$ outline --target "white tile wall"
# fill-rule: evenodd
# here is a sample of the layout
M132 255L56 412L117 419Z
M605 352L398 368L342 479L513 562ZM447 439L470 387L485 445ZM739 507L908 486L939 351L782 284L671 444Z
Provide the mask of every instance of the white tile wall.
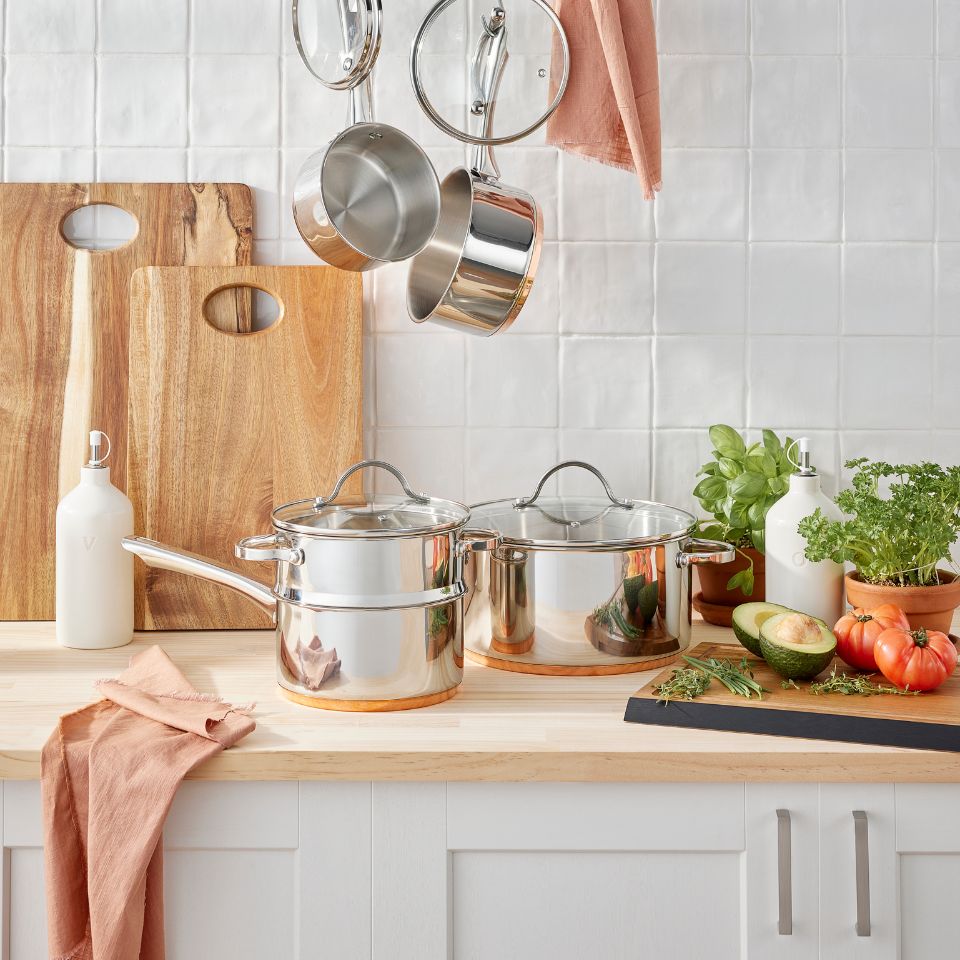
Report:
M835 479L848 455L960 459L960 426L954 398L960 354L960 0L658 0L665 187L655 204L645 203L632 176L546 148L542 136L498 152L504 179L532 190L544 209L546 242L531 298L511 332L493 341L476 341L407 320L404 303L405 267L391 267L365 279L366 442L368 450L399 462L417 486L464 499L517 495L559 457L591 459L632 494L688 503L695 467L708 451L704 427L722 419L755 433L762 426L811 434L818 463ZM0 145L4 180L239 179L256 187L255 255L261 262L316 263L296 233L287 203L297 170L344 123L346 97L322 89L302 68L291 41L286 0L1 0ZM386 35L376 87L378 116L420 137L442 175L465 155L420 115L406 79L406 49L430 0L385 0ZM436 89L462 90L466 14L453 15L430 63ZM514 68L529 72L543 60L543 34L513 32ZM560 488L588 491L591 478L570 474ZM505 0L508 12L524 12L530 0Z

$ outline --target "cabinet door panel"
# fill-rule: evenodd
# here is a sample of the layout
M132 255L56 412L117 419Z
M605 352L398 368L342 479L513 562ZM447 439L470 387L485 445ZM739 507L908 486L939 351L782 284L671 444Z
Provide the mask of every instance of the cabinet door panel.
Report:
M8 936L9 960L47 960L46 918L44 906L43 849L32 847L10 849L7 853L8 913L9 932ZM0 947L0 955L6 956Z
M821 960L897 960L899 937L897 904L898 860L896 852L894 788L892 784L821 784L820 789L820 870ZM866 818L867 834L859 852L868 856L868 869L858 882L858 853L854 814L861 810ZM865 895L864 879L869 876L869 936L857 933L858 893Z
M926 960L954 955L956 951L955 921L957 892L960 887L960 853L947 854L904 854L900 861L901 960Z
M169 960L261 960L266 957L290 958L294 956L295 904L295 853L288 850L169 850L165 851L164 879L167 953Z
M547 956L554 960L580 960L584 957L624 960L654 956L699 960L733 960L740 956L740 856L736 853L685 853L494 851L454 853L452 860L454 958L458 960L528 960Z
M748 784L746 788L746 896L747 940L750 960L807 960L817 956L819 939L819 789L817 784Z

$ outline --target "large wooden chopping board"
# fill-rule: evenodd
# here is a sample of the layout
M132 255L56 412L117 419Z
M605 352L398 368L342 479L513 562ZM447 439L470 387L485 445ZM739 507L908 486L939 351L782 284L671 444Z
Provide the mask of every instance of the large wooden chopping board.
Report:
M3 317L0 327L0 551L0 619L52 619L54 615L55 511L59 499L79 482L79 468L87 459L89 429L106 430L114 447L109 461L114 484L124 489L126 456L129 278L142 265L198 263L229 264L251 262L252 196L248 186L237 184L48 184L4 183L0 185L0 295ZM135 216L139 227L133 241L113 250L81 250L70 245L61 234L62 221L76 208L103 203L119 206ZM232 319L242 327L250 318L236 314Z
M271 509L287 501L327 494L341 471L361 458L362 349L361 276L322 266L231 268L144 268L135 274L131 287L130 428L127 489L134 504L136 533L209 558L265 582L273 581L274 565L235 560L234 545L242 537L271 532ZM136 622L139 629L246 628L269 626L269 619L250 600L223 587L180 574L148 568L137 561ZM261 288L281 303L281 316L270 328L247 334L223 333L204 320L204 303L215 291L238 284Z
M659 703L653 688L668 678L676 667L662 671L629 699L625 715L627 721L658 725L763 734L900 747L960 752L960 675L956 674L935 691L911 695L874 695L810 694L808 682L798 682L798 688L782 688L782 678L763 661L750 656L741 646L701 643L689 653L699 659L714 657L730 659L738 663L745 655L757 681L768 691L760 700L735 696L714 680L704 695L693 700ZM819 679L829 675L831 668L850 674L857 672L836 658ZM890 686L879 674L874 681Z

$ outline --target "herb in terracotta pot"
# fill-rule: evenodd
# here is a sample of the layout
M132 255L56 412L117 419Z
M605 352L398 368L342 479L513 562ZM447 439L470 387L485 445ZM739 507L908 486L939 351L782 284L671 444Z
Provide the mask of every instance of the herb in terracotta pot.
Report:
M751 598L763 600L764 525L767 510L788 491L790 474L796 469L785 453L793 442L788 436L784 444L772 430L762 430L762 441L748 446L738 432L728 425L718 424L708 428L713 447L712 460L704 464L698 473L701 478L692 492L712 519L700 521L699 530L704 537L728 541L736 546L738 557L727 564L706 564L698 569L705 603L732 607ZM703 609L704 618L711 619Z
M807 541L805 556L812 561L827 559L854 564L856 570L846 577L847 600L853 605L868 608L891 602L903 609L913 629L927 628L948 633L954 610L960 605L960 577L944 568L952 565L951 548L960 535L960 466L945 468L932 463L891 465L862 458L846 462L846 468L855 470L851 487L838 495L835 502L848 519L830 522L819 510L799 523L798 531Z

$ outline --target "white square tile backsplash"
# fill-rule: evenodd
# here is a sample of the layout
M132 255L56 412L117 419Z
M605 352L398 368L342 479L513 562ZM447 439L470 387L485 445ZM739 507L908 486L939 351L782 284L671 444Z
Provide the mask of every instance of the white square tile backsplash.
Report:
M950 398L960 358L960 0L657 0L665 186L655 203L644 202L634 176L546 148L542 134L497 152L504 180L530 190L542 206L547 241L528 304L509 333L492 341L474 341L406 318L406 264L365 275L366 451L397 461L418 487L466 500L522 494L558 457L590 459L608 473L618 489L688 505L696 468L709 452L705 426L723 420L753 431L764 425L812 436L818 465L834 478L848 455L960 459L960 433ZM327 91L303 69L291 40L289 0L2 0L2 172L5 180L241 179L256 188L255 255L260 262L317 263L296 232L288 206L300 163L342 128L348 97ZM434 129L418 109L407 79L407 53L415 28L434 0L386 0L383 60L375 81L378 116L421 139L442 177L467 157L464 148ZM466 14L452 15L432 56L435 86L454 98L463 88ZM514 21L511 67L534 79L543 41L520 24L530 0L503 0ZM571 475L562 482L568 490L593 490L591 477Z

